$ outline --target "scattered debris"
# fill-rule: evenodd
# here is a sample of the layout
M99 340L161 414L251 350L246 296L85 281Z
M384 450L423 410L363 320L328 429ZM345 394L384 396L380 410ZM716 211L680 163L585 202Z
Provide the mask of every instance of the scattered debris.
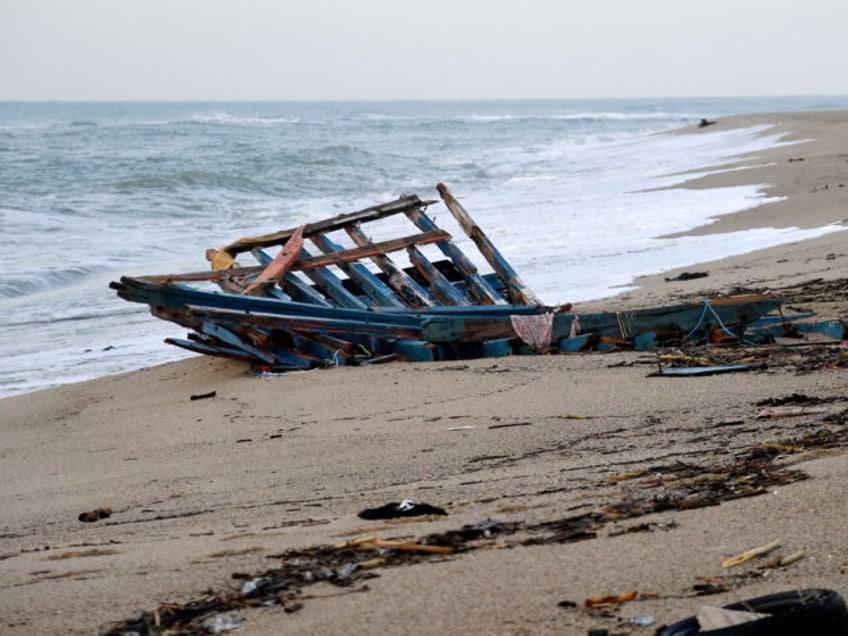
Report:
M190 396L190 400L192 401L211 398L216 396L216 391L213 390L209 392L201 394L194 394Z
M751 364L735 364L731 365L720 365L693 367L661 367L656 371L648 374L648 377L686 377L703 376L744 371L748 371L755 368L765 368L764 365L755 366Z
M753 447L716 462L699 464L678 462L649 467L645 475L627 480L628 486L621 501L590 512L532 524L491 520L409 541L388 541L373 537L363 537L335 545L288 551L271 557L281 561L280 566L255 574L233 576L251 584L231 591L210 591L200 598L184 603L166 603L152 611L146 611L107 632L108 636L144 633L195 634L200 621L216 614L273 604L284 607L303 600L302 588L321 580L356 592L355 584L376 576L381 568L413 564L429 559L455 558L471 550L514 545L541 545L594 539L606 524L665 510L684 510L713 505L729 500L767 493L770 486L786 484L807 478L803 472L775 462L778 452L770 448ZM848 418L845 423L796 439L786 440L787 445L809 448L848 443ZM696 595L720 593L730 589L727 583L712 579L706 579L692 588ZM801 558L797 553L781 559L786 564ZM613 601L608 599L591 601L597 606ZM763 575L757 572L741 574L742 578ZM625 603L627 594L611 597ZM498 539L506 536L514 537L506 544Z
M848 609L842 597L831 589L805 589L769 595L741 601L721 608L732 613L710 611L658 629L655 636L680 636L684 634L710 633L714 631L728 636L780 634L844 634L848 628ZM743 623L732 623L737 611L742 613ZM702 616L706 626L699 623Z
M774 419L781 418L825 413L826 409L819 407L793 406L771 406L763 409L756 413L753 419L760 419L769 418Z
M597 608L602 607L606 608L618 606L619 604L630 601L635 600L639 595L638 591L633 591L618 595L606 595L588 598L584 602L584 608Z
M781 546L779 539L768 544L748 550L740 554L725 560L721 564L723 568L729 568L748 561L755 557L765 555Z
M644 615L646 616L635 616L631 618L629 622L635 625L644 627L649 626L655 623L655 617Z
M377 508L365 509L358 513L359 518L370 520L387 519L427 515L445 515L449 514L443 509L426 503L417 503L410 499L406 499L401 502L391 502Z
M207 633L217 635L224 634L238 630L243 626L243 620L227 614L213 616L205 620L201 624L202 629Z
M84 522L95 522L101 519L109 518L112 514L112 508L107 506L108 507L102 507L95 510L80 513L78 517L79 521Z
M519 422L498 424L494 424L487 427L490 429L494 429L514 427L528 426L532 425L532 422L528 422Z
M675 277L666 277L665 280L667 282L682 281L686 281L706 277L710 275L706 272L684 272L679 275Z
M758 613L749 611L735 610L710 606L701 606L696 617L701 631L715 630L751 622L769 616L768 614Z

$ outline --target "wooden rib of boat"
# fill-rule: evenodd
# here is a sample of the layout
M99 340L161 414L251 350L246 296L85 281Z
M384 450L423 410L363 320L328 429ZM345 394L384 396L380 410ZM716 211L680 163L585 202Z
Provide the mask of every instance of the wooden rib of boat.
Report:
M588 314L571 314L570 304L557 307L544 306L448 189L439 183L438 190L448 210L477 249L491 272L483 272L425 212L434 203L409 194L387 203L259 237L244 238L206 253L212 269L190 273L125 277L109 285L124 299L149 305L154 315L190 329L188 339L168 338L169 343L201 353L243 360L274 370L300 369L331 364L359 364L396 358L420 360L451 359L507 355L512 353L574 351L615 346L647 349L664 343L704 340L717 330L740 337L746 328L780 305L780 298L770 295L735 297L661 307ZM373 242L364 225L404 216L417 231ZM244 266L236 260L250 253L257 263Z

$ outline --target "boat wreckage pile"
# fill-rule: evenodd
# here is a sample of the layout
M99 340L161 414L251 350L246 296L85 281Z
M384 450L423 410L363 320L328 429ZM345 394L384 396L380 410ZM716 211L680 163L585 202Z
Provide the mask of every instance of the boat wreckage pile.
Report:
M781 317L764 317L781 306L780 298L771 294L743 295L654 308L583 314L571 313L571 305L545 306L522 280L482 230L442 183L437 188L445 205L492 270L485 274L425 212L435 202L409 194L387 203L267 235L241 239L218 249L206 250L211 270L190 273L125 277L109 285L124 299L149 305L153 315L191 329L187 339L169 338L165 342L196 352L247 361L259 373L404 359L422 361L493 357L525 353L572 352L615 348L650 349L665 345L772 336L794 328ZM403 216L415 227L415 233L373 242L365 225ZM244 266L235 258L250 254L257 264ZM440 255L438 261L427 256L425 248ZM838 338L846 325L837 322ZM405 264L397 256L405 252Z

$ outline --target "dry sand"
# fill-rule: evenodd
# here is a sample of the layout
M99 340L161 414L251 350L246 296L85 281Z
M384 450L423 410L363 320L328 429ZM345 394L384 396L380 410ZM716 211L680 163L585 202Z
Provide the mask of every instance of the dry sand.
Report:
M280 606L237 609L226 613L244 622L240 634L585 634L589 628L607 628L612 633L651 634L656 626L689 617L699 608L797 588L828 587L848 597L846 417L848 402L844 348L825 346L754 349L769 368L744 373L682 379L648 377L656 354L628 352L492 359L455 363L400 363L253 378L240 363L200 358L3 400L0 409L0 631L4 634L93 634L117 625L139 608L151 610L234 589L264 570L306 561L303 550L367 536L412 542L493 519L493 532L451 555L411 555L398 565L379 564L344 588L325 582L302 586L300 611L285 613ZM705 131L771 121L801 144L739 159L748 169L716 174L689 184L692 188L763 182L786 200L718 220L700 231L728 231L740 227L838 224L848 215L848 113L815 113L728 118ZM736 286L778 289L813 279L838 280L846 275L846 234L839 234L691 268L710 272L707 278L667 284L676 271L638 281L641 289L591 306L634 306L732 291ZM441 506L450 514L399 521L362 521L356 512L406 498ZM783 555L803 550L805 557L786 567L764 568L771 554L725 570L724 559L779 538ZM846 317L845 286L837 283L832 289L790 297L827 319ZM798 393L823 401L797 417L755 418L761 401ZM606 609L584 609L586 598L637 591L637 599ZM92 524L78 521L79 512L110 506L113 515ZM723 484L751 495L697 508L719 497ZM725 589L716 595L696 596L697 584ZM651 627L629 622L635 616L653 618ZM190 396L212 391L215 397L191 401Z

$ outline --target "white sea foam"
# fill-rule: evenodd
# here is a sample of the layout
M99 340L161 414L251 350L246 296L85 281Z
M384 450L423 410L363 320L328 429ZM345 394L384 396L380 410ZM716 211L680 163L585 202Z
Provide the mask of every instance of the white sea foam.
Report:
M270 126L294 124L300 123L301 119L297 117L252 116L252 117L234 115L227 112L218 112L210 114L199 114L191 117L190 121L207 124L212 124L228 126Z

